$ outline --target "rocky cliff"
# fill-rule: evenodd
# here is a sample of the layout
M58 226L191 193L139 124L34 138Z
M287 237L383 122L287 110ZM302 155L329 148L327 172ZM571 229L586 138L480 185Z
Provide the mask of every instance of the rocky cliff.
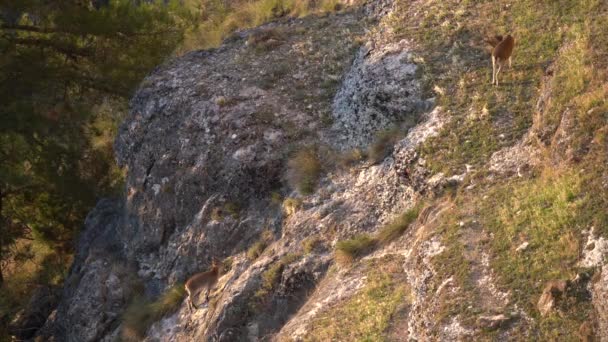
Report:
M373 1L334 14L282 20L235 34L217 49L192 52L161 66L145 79L131 102L130 116L122 126L115 144L117 161L128 170L124 200L102 200L88 217L60 303L38 335L56 341L110 341L133 338L149 341L390 340L544 339L548 336L590 336L606 330L604 256L608 251L600 227L582 224L559 210L590 212L584 199L584 174L572 172L563 176L542 176L548 157L554 167L567 167L576 153L573 141L575 123L559 110L561 122L547 134L546 118L552 110L553 72L561 67L558 62L544 66L533 85L524 83L514 91L474 90L475 79L447 82L456 75L473 70L487 56L456 35L440 56L430 53L407 24L423 29L435 2ZM194 273L208 269L213 257L225 260L219 281L210 302L191 312L181 297L177 308L160 316L133 337L123 316L136 297L153 302ZM310 191L299 189L292 174L307 166L289 162L300 151L312 151L322 171ZM578 226L576 233L560 230L553 236L537 236L535 221L546 217L529 208L539 207L560 220L558 228ZM555 258L567 270L531 275L532 289L523 278L544 258ZM377 139L383 142L373 159L356 157ZM565 261L544 248L573 248L573 258ZM584 144L585 154L597 147L601 153L605 140L590 140ZM468 90L478 93L464 106L453 101ZM435 29L460 25L458 12ZM535 200L525 189L548 190L555 191ZM515 109L501 105L515 100L524 104ZM596 270L593 282L582 270ZM366 246L348 250L344 242ZM401 223L399 234L385 234ZM563 281L562 286L546 285L549 280ZM543 245L544 238L557 240L555 245ZM416 214L404 224L406 213ZM479 98L492 97L484 106ZM457 150L473 144L474 150Z

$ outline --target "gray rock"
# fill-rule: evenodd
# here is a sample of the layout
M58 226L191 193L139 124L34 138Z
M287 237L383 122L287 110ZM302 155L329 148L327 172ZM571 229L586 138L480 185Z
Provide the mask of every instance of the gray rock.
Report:
M212 258L232 257L232 268L221 277L208 305L190 313L185 305L153 324L146 333L146 341L215 341L254 340L300 332L323 309L355 294L362 284L361 274L355 272L347 278L328 276L334 242L362 232L373 233L398 214L413 206L423 193L431 191L430 176L416 150L429 137L436 135L448 119L440 108L420 115L420 121L378 164L330 172L321 179L316 194L299 198L303 204L288 216L270 199L272 190L286 197L298 197L284 183L286 158L294 146L325 143L335 150L368 144L375 132L418 113L421 108L416 70L407 42L387 42L378 39L373 51L355 51L353 35L362 30L359 23L361 12L349 12L325 18L315 16L269 24L257 29L241 32L216 50L191 52L160 67L146 78L131 101L131 114L121 127L115 145L117 162L127 167L126 196L123 202L101 201L87 219L75 259L54 319L47 321L43 337L60 341L109 341L120 335L121 314L137 292L154 301L169 287L208 267ZM432 321L434 313L425 311L423 301L432 296L425 284L433 274L428 263L418 266L416 259L428 259L443 248L418 241L404 268L419 294L414 310ZM320 45L299 30L266 54L260 54L242 41L257 30L277 28L287 30L314 27L320 37L333 39ZM274 237L258 260L248 260L246 251L267 229ZM342 86L333 100L317 84L338 72L344 73ZM319 236L322 246L303 256L302 247L304 239ZM309 296L322 281L342 295L317 294L312 302ZM387 14L388 2L379 2L366 9L371 13ZM333 113L335 125L323 126L319 113ZM261 291L270 271L276 275L272 288ZM234 215L212 215L230 207ZM413 335L423 337L417 324ZM300 62L281 67L286 60Z
M360 49L351 69L345 77L341 87L333 102L334 130L337 137L335 142L340 148L345 149L366 147L374 140L375 134L379 131L384 130L407 118L415 115L421 102L419 81L416 75L417 66L413 63L409 45L406 40L371 49L365 46Z

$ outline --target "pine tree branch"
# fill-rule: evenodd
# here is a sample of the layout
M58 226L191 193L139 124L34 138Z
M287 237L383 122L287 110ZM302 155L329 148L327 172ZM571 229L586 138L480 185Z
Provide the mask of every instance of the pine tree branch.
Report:
M50 48L58 52L71 57L77 56L84 57L90 57L94 55L94 50L87 48L83 48L71 45L67 45L53 41L45 39L27 38L9 38L8 40L13 43L20 45L29 46L34 46Z
M73 30L58 29L52 28L46 28L29 25L14 25L0 24L0 29L6 30L21 31L45 34L58 33L76 35L88 35L104 37L111 37L128 38L146 36L153 36L181 32L177 29L169 29L150 32L129 32L117 31L106 34L96 34L89 32L81 32Z
M14 25L0 24L0 29L7 30L12 30L23 31L41 33L66 33L59 30L34 26L28 25Z

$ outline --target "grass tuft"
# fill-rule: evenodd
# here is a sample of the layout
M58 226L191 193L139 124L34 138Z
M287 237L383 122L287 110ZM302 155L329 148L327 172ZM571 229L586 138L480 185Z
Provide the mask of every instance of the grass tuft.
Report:
M302 255L294 253L290 253L285 255L276 263L270 266L261 276L261 283L260 287L251 298L249 305L250 309L254 312L260 312L267 304L270 294L280 281L284 268L299 259Z
M257 259L273 241L273 235L272 231L268 230L263 231L259 240L254 243L247 251L247 257L251 262Z
M247 41L248 46L252 47L258 52L268 52L281 45L286 39L285 34L281 29L275 28L270 28L266 29L263 29L255 32L250 35Z
M289 216L295 213L301 209L303 204L301 199L293 198L286 198L283 202L283 210L286 216Z
M399 216L389 224L380 229L377 238L381 243L387 243L392 241L396 239L402 235L409 226L412 223L416 220L420 211L420 206L415 206Z
M174 312L182 303L185 292L183 284L179 283L172 287L153 303L141 296L135 297L122 315L123 325L121 336L124 341L141 341L149 328L153 323L159 320L163 317Z
M301 193L307 195L313 193L322 171L321 163L314 148L305 148L296 152L292 158L288 162L288 179L291 185L297 189Z
M318 236L313 236L306 239L302 242L302 247L305 254L309 254L313 252L316 248L322 244L322 239Z
M336 244L335 254L335 258L338 263L344 265L350 264L357 258L364 255L370 251L376 244L377 240L368 234L360 234L350 239L341 241Z

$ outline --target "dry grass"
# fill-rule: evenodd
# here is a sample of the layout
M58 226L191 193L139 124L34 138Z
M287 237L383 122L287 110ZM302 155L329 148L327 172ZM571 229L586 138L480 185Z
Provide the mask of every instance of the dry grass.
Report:
M262 273L260 286L251 298L249 305L250 309L254 312L258 312L266 307L270 295L275 287L279 284L284 268L299 259L302 255L294 253L290 253L285 255L277 262L271 265L266 271Z
M315 317L311 323L304 340L309 341L385 341L389 339L386 333L392 318L400 305L407 301L407 291L406 282L401 273L396 273L393 269L400 269L399 259L393 260L389 257L378 261L374 264L367 265L366 281L365 286L353 296L341 302Z
M253 47L256 51L261 52L266 52L271 50L281 45L285 41L286 37L284 31L278 28L267 28L255 32L250 35L247 42L248 46Z
M322 245L322 240L320 236L317 235L309 237L302 242L302 247L305 254L309 254L316 250L318 247Z
M420 205L417 205L404 213L400 215L389 224L381 228L377 236L378 240L383 243L387 243L392 241L396 239L402 235L405 231L417 218L420 211Z
M305 148L296 152L288 162L288 170L287 177L291 185L301 193L307 195L313 193L316 187L317 183L322 171L322 166L316 151L314 148Z
M347 265L352 263L355 259L360 257L371 251L375 247L377 240L368 234L361 234L349 239L341 241L336 244L335 255L335 259L339 264L343 265Z
M196 1L192 0L186 0L186 7L200 13L198 22L185 36L185 40L178 52L183 53L193 50L216 47L226 38L235 31L258 26L264 23L284 17L299 17L314 13L324 13L337 11L342 8L340 2L336 0L255 0L251 1L239 0L227 2L211 0Z
M283 211L287 217L299 211L302 207L303 203L301 199L293 198L287 198L282 202Z
M273 232L267 229L263 231L261 235L259 240L254 243L247 251L247 258L251 261L256 260L265 250L272 242L274 239Z
M150 302L141 296L134 298L123 314L122 318L123 322L123 326L121 336L124 341L141 341L145 335L150 326L165 316L174 312L180 306L183 301L185 290L183 284L178 283L165 292L163 295L154 302Z

